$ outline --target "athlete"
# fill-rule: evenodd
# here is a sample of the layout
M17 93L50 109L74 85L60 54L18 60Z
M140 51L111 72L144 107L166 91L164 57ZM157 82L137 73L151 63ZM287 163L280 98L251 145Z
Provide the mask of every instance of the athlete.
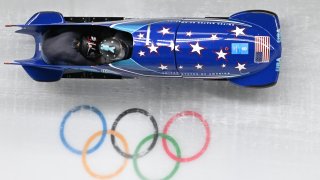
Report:
M97 65L108 64L115 61L124 59L128 58L129 48L127 44L115 36L113 37L99 38L92 34L87 35L87 34L84 35L78 32L72 31L65 31L67 32L55 33L48 33L43 42L42 47L42 51L45 62L49 64L68 65Z

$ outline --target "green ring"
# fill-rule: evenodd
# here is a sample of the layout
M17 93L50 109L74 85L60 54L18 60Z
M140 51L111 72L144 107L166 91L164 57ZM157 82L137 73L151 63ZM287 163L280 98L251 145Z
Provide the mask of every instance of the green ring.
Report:
M135 150L134 154L133 155L133 163L136 174L142 179L145 180L149 179L145 177L141 172L138 166L137 160L138 158L139 151L144 144L148 141L154 138L154 134L151 134L143 139L138 145ZM161 133L157 134L162 138L164 138L171 142L176 150L177 156L177 157L181 157L181 152L178 144L171 136ZM179 168L180 162L177 161L175 166L173 169L167 176L162 179L167 180L171 178L172 178Z

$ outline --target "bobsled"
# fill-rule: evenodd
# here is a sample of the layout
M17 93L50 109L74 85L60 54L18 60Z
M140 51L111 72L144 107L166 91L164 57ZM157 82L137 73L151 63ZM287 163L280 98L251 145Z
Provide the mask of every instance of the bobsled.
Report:
M37 81L46 82L58 81L62 78L93 78L114 79L148 77L187 78L211 80L227 80L237 85L249 87L268 87L277 83L281 58L281 48L280 25L278 17L275 13L259 10L254 10L237 13L229 17L181 18L155 18L151 19L115 17L65 17L59 12L39 12L32 16L25 24L17 25L7 25L7 27L20 27L16 32L33 36L35 40L35 53L32 58L24 60L16 60L5 64L21 65L31 78Z

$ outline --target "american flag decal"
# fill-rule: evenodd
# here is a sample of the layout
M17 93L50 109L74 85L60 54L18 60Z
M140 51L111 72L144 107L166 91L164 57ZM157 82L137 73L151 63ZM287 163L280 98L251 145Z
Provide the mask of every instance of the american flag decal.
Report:
M255 36L255 63L268 63L270 60L270 37L268 36Z

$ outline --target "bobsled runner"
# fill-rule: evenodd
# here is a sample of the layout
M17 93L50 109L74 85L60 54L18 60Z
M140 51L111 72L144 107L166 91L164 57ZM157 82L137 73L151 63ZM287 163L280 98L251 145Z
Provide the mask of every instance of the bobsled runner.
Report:
M117 78L156 77L179 78L191 78L213 80L227 80L240 86L253 87L266 87L276 84L278 79L281 54L280 26L278 17L275 13L259 10L253 10L237 13L229 17L180 18L141 19L117 17L65 17L57 12L39 12L31 17L26 24L18 25L6 25L10 27L20 27L16 32L31 35L35 38L35 54L31 59L17 60L7 64L21 65L30 76L36 81L49 82L56 81L62 78L97 78L112 79Z

